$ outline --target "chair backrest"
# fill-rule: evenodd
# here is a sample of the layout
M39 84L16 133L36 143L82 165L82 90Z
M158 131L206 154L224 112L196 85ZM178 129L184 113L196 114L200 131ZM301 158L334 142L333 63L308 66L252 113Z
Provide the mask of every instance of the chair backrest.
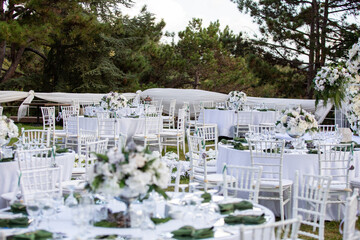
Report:
M336 132L338 130L338 126L337 124L335 125L318 125L318 128L319 132Z
M237 113L236 124L234 130L234 137L244 137L245 134L250 131L250 127L249 127L253 122L253 115L252 111L248 111L244 112L245 111L240 111Z
M28 170L21 171L20 185L22 193L25 203L30 200L35 198L38 194L44 194L51 195L55 193L62 195L62 189L61 184L62 174L61 167L53 167L49 168L45 168Z
M0 116L2 116L3 112L3 108L4 107L0 106Z
M104 139L106 140L100 140L91 142L87 142L85 145L86 150L85 153L85 168L88 169L92 166L97 159L95 153L98 154L106 154L107 150L108 143L108 139Z
M194 113L195 121L199 121L198 120L201 110L203 109L203 106L199 103L193 103L193 107Z
M177 130L180 135L181 132L184 136L185 133L184 130L185 132L186 110L184 109L179 109L178 114L177 126Z
M233 165L228 165L224 164L223 173L223 179L224 183L223 186L224 194L225 198L230 195L230 196L239 197L238 193L244 192L249 194L248 199L257 203L258 201L259 192L261 175L262 171L262 167L252 167ZM233 181L227 182L227 175L234 177L238 181ZM241 198L245 198L242 195Z
M54 160L54 154L55 148L41 148L43 149L17 150L15 154L16 157L15 157L18 162L20 171L27 170L50 167L55 161Z
M263 224L254 226L250 226L240 225L240 240L255 239L259 240L263 240L274 239L274 238L270 237L275 233L275 240L296 240L300 226L301 222L301 216L297 216L296 218L289 219L284 221L280 221L268 224Z
M301 223L313 227L312 232L300 231L299 229L299 234L317 239L324 240L324 224L326 212L326 205L328 197L331 181L331 177L327 176L302 175L302 180L299 179L299 173L300 172L296 171L295 176L294 192L293 201L293 216L301 215L302 214L308 216L302 220ZM313 233L318 229L318 234ZM300 200L303 204L299 203Z
M80 135L79 118L78 116L69 116L67 121L67 125L65 131L66 131L66 135L75 135L79 136Z
M177 162L173 161L172 162L168 162L167 165L169 169L171 176L169 179L168 186L169 187L174 187L174 192L179 192L180 176L181 171L182 167L182 162L180 161ZM173 181L174 179L174 183Z
M61 106L61 113L63 121L63 128L65 129L67 125L68 118L71 116L79 116L79 108L76 106Z
M145 105L145 114L146 116L150 116L153 117L158 116L158 114L157 107L153 105Z
M176 100L177 99L171 99L170 102L169 111L169 115L170 117L174 117L175 116Z
M263 168L262 174L262 178L273 179L279 181L279 188L282 189L283 162L283 156L285 141L280 141L258 140L249 140L249 146L251 158L251 162L253 167L257 167L262 166Z
M319 176L332 176L332 186L346 191L347 189L350 194L349 184L350 186L349 172L351 168L350 164L353 158L353 144L318 144L318 152Z
M201 101L200 104L202 107L203 108L211 108L215 107L214 102L215 101Z
M127 134L122 133L120 132L118 136L119 136L119 138L117 142L116 147L117 148L120 150L124 149L126 147L127 139Z
M44 130L30 129L32 130L24 130L24 128L22 128L22 135L21 140L22 138L22 144L26 146L33 147L50 147L50 139L51 137L50 133L50 129Z
M55 107L41 107L43 123L43 128L44 130L49 129L52 131L55 130Z
M98 130L98 136L99 138L104 137L110 137L114 139L117 141L119 137L118 136L118 123L119 119L115 118L104 118L98 117L97 119L98 127L97 132Z
M216 151L217 151L218 141L218 135L217 126L216 124L212 124L210 125L196 126L195 132L194 134L199 136L200 137L204 138L205 142L205 146L206 150L213 149Z
M148 135L150 134L154 134L158 135L160 132L160 124L161 116L156 116L157 115L153 116L146 116L145 119L145 129L144 133L146 137Z
M339 232L343 234L343 240L351 240L360 239L360 232L355 228L356 226L356 222L358 219L358 204L359 190L360 189L356 188L352 196L347 198L345 208L345 214L343 222L344 222L343 232Z

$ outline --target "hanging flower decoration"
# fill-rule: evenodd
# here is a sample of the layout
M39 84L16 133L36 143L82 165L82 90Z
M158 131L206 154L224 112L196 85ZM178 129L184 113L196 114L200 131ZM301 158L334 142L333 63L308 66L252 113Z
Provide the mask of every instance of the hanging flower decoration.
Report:
M116 92L111 92L106 95L100 100L100 106L102 107L106 110L114 111L120 108L126 107L127 105L127 100L123 95Z
M232 105L235 109L239 108L239 107L247 102L247 96L244 92L240 91L230 91L228 95L227 102Z
M329 100L337 107L340 107L346 96L345 88L347 88L348 84L352 77L349 71L345 67L341 66L325 66L320 69L317 74L313 81L315 90L316 104L317 105L320 99L324 100L324 105L326 105Z

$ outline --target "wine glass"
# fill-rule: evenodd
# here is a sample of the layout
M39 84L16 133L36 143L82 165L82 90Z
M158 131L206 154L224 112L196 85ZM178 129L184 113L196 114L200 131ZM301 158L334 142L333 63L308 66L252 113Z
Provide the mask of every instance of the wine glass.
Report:
M69 207L70 208L76 207L78 205L78 201L77 200L74 196L74 188L76 188L72 185L70 186L69 187L69 191L70 191L69 195L66 199L65 202L65 206Z
M41 202L42 208L41 212L44 217L46 221L46 226L45 228L50 231L50 226L49 222L52 215L53 216L55 213L55 209L53 200L50 198L44 198L40 200L42 201Z
M34 199L30 200L29 199L26 203L26 209L28 214L32 220L32 222L30 226L30 228L34 231L36 230L38 222L38 219L40 215L41 211L40 202Z

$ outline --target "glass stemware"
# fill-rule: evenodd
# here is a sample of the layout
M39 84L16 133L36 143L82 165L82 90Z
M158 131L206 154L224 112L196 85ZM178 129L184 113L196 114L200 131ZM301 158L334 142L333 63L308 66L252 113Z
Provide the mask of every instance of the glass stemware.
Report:
M30 227L33 230L31 231L35 231L36 230L38 225L38 221L41 211L40 202L34 199L32 200L28 200L26 203L26 209L28 214L32 220Z
M78 205L78 201L77 200L74 196L74 188L76 187L72 186L69 186L69 188L70 192L68 197L66 198L65 202L65 206L69 207L70 208L76 207Z

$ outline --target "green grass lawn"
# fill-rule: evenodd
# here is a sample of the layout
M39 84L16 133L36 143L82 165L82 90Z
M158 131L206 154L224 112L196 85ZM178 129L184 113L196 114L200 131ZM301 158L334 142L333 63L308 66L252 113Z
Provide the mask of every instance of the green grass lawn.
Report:
M328 240L338 240L342 239L342 235L339 232L339 226L340 222L336 221L328 221L326 222L325 223L325 239ZM19 131L21 128L30 129L42 129L42 125L20 124L15 124L19 127ZM311 231L313 227L301 225L301 229L305 231ZM185 177L181 178L180 183L189 183L189 179L188 177L184 178ZM167 147L167 152L172 151L176 153L176 147ZM180 150L180 160L185 160L185 155L184 155L182 150ZM311 238L305 237L300 235L301 239L313 239ZM358 221L357 224L357 228L360 229L360 221ZM186 143L186 152L188 151L188 147ZM173 190L173 188L170 188L166 190ZM58 128L61 129L61 127Z

